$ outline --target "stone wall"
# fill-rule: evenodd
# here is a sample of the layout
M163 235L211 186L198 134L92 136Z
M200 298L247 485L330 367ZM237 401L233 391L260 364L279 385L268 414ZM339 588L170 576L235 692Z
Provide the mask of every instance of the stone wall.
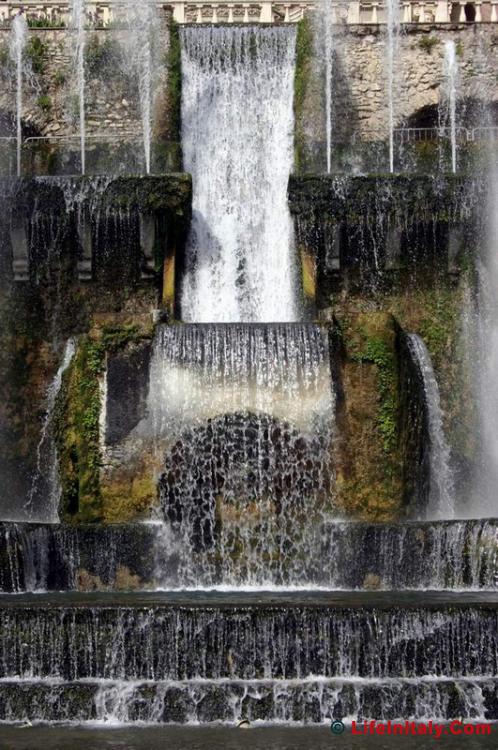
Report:
M27 68L24 77L23 104L23 137L41 136L56 141L64 136L64 151L78 150L79 106L72 52L75 40L67 29L30 28L26 52ZM98 146L102 134L115 143L127 143L135 152L140 149L142 133L138 83L131 73L125 45L125 30L109 28L89 30L86 43L86 129L89 151ZM153 124L155 141L174 137L165 119L169 117L168 94L168 52L170 48L170 13L164 11L160 18L160 45L156 55L155 111ZM15 135L16 87L15 70L9 54L9 30L0 28L0 136L11 136ZM25 153L41 148L39 143L29 143L24 146ZM74 140L69 144L67 136L73 136Z
M492 110L498 105L498 87L495 73L498 63L498 35L494 24L467 25L463 24L404 24L395 55L394 110L395 126L437 124L436 108L442 97L442 89L445 41L455 41L459 70L458 95L458 121L468 127L494 125ZM378 142L388 138L387 64L386 59L387 29L382 25L344 26L336 26L333 41L332 96L332 136L335 143L351 145L355 141ZM298 43L298 96L296 103L297 159L299 166L307 171L323 171L324 147L326 136L323 51L320 47L321 31L317 19L311 17L301 22ZM380 158L376 164L371 151L367 164L363 153L357 157L368 171L377 171L384 163ZM432 121L420 116L425 108L432 108ZM304 143L306 153L305 158L300 157ZM347 171L354 171L354 163L350 163Z

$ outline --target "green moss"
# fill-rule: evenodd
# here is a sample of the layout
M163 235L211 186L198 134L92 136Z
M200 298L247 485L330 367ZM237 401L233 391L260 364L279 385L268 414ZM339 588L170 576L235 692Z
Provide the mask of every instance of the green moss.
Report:
M106 354L121 348L139 336L138 327L131 325L104 327L93 335L88 335L80 340L77 352L70 367L65 375L61 396L58 401L54 422L56 439L58 445L62 490L62 510L64 519L80 522L97 522L103 519L104 500L100 479L102 460L100 448L100 429L101 397L100 380L105 368Z
M310 17L306 17L297 24L296 53L296 59L294 83L294 111L296 127L295 140L295 166L298 172L303 159L304 137L302 130L304 126L303 120L305 115L304 109L306 94L309 85L311 72L311 62L313 54L313 36Z
M396 450L397 438L396 428L398 404L397 400L396 363L392 343L388 343L385 338L375 335L370 337L363 329L362 334L365 339L364 347L359 353L353 354L353 360L359 362L368 362L374 364L378 369L379 399L378 422L378 428L382 438L383 451L389 456Z
M165 58L165 64L167 71L167 106L168 112L166 134L167 139L172 145L179 144L181 140L181 107L182 85L181 54L181 45L178 24L172 20L169 21L169 46ZM176 168L181 169L181 154L178 154L179 162Z

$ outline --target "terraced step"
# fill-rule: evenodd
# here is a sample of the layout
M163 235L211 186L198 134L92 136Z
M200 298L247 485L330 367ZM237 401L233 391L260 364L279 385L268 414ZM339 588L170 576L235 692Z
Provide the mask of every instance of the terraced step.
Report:
M164 524L106 525L76 526L0 523L0 590L7 592L34 591L38 590L188 588L230 586L235 588L272 586L309 588L354 589L367 587L385 589L498 589L498 519L479 520L419 522L400 524L372 524L327 521L317 533L317 543L310 554L303 559L293 557L293 549L286 550L289 566L267 561L254 572L225 560L215 566L209 556L201 555L193 560L189 577L179 570L178 545Z
M354 717L359 720L377 719L446 720L457 718L492 721L498 719L498 679L459 680L445 679L410 680L400 679L379 681L359 680L332 680L315 678L306 680L265 680L243 681L232 680L145 682L113 682L0 681L0 722L53 722L125 724L140 722L150 724L222 722L232 725L242 718L271 722L300 723L322 723L338 717Z
M311 674L333 679L443 676L455 678L498 675L498 593L428 593L312 592L296 594L163 592L151 594L60 594L5 596L0 598L0 677L127 680L266 679L307 679Z

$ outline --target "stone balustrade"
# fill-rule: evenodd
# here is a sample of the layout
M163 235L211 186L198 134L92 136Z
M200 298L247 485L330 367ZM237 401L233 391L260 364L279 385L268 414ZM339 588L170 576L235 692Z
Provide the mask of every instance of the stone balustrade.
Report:
M172 9L174 19L180 23L295 23L302 19L305 13L315 8L326 0L255 0L251 2L244 0L214 0L199 2L188 0L170 0L166 3L159 0L149 0L159 7ZM400 0L400 22L405 23L477 23L498 21L498 0ZM68 25L69 0L0 0L0 24L6 25L13 16L23 8L28 18L47 19L49 26L59 22ZM358 24L382 24L386 22L386 3L379 0L331 0L332 17L337 23ZM87 1L88 20L98 26L105 26L117 19L124 6L123 0Z

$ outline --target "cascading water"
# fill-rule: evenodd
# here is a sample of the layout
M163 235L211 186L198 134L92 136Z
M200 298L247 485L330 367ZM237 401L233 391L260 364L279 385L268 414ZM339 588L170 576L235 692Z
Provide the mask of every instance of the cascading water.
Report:
M452 519L454 515L454 499L452 475L450 467L450 450L444 434L443 425L443 417L440 402L439 390L429 353L425 344L421 338L414 334L407 334L407 340L412 356L418 367L422 379L425 396L428 424L428 436L430 444L430 454L429 463L430 467L429 496L427 511L427 518L436 519Z
M69 366L75 353L75 343L74 339L69 339L65 346L62 359L57 371L47 391L45 415L43 421L41 434L37 449L37 460L35 472L33 476L29 496L25 505L25 509L30 520L49 522L58 522L58 509L61 492L58 470L57 452L51 429L51 423L56 400L61 388L63 374Z
M452 171L456 174L457 166L456 120L457 89L458 75L458 66L456 52L456 46L454 40L449 40L445 42L443 74L443 93L444 105L447 111L447 117L449 122L450 134Z
M76 84L78 96L79 112L79 125L81 164L81 174L85 175L86 169L86 130L85 107L85 57L86 35L86 0L71 0L71 26L73 33L74 45L73 49L75 72Z
M292 321L298 318L296 267L292 225L287 202L287 184L293 161L293 83L295 52L295 28L251 28L229 27L182 28L182 129L184 169L192 174L194 189L192 225L186 251L186 266L182 292L182 319L189 322Z
M399 0L386 0L387 24L386 58L387 72L388 117L389 139L389 169L392 174L394 171L394 135L395 113L395 85L396 75L395 64L397 53L400 22L400 13Z
M155 5L149 2L139 3L124 0L127 31L125 38L125 46L127 53L126 62L128 70L132 71L139 93L145 166L145 170L148 175L151 170L152 116L154 95L155 73L156 68L154 56L158 45L157 35L159 22Z
M160 328L156 340L150 378L149 407L162 472L159 489L165 515L179 541L183 582L192 585L211 585L217 582L232 585L293 580L293 565L302 572L301 555L320 538L320 521L330 507L332 492L332 449L334 402L330 371L328 333L325 327L294 324L269 326L240 324L236 325L191 325Z
M474 516L485 516L496 514L498 510L496 490L498 483L498 390L496 381L498 370L498 171L496 167L490 178L490 183L487 216L487 237L484 244L483 256L478 262L478 296L475 320L477 328L477 348L469 353L471 360L475 362L474 374L476 385L478 428L478 448L479 458L475 484L476 494L468 514Z
M331 174L332 164L332 101L333 69L334 39L333 26L336 22L336 4L331 0L326 0L323 4L323 21L324 53L325 75L325 92L326 126L327 172Z
M24 55L28 34L28 27L24 16L21 11L15 17L12 23L10 42L10 51L11 57L16 66L16 126L17 148L17 177L21 176L22 166L21 162L22 150L22 119L23 97L23 75Z

